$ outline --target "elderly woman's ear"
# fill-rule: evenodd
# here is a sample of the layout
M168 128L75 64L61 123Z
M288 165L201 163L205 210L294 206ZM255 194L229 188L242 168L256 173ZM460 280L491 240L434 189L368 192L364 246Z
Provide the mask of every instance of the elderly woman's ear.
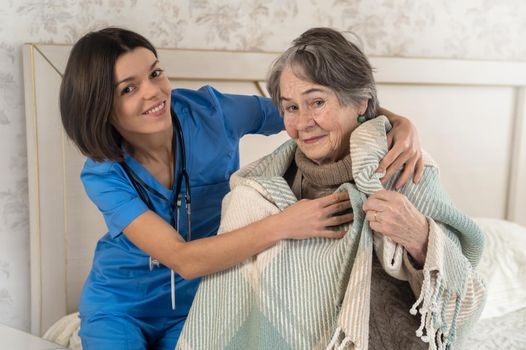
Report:
M369 100L362 100L359 105L358 108L358 109L360 115L364 115L366 113L368 106Z

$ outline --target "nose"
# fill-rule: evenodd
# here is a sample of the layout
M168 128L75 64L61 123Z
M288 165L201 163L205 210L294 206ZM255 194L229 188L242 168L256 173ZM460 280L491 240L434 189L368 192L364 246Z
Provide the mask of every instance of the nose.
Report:
M315 120L314 120L312 112L307 109L300 109L297 121L297 125L296 125L298 130L307 130L311 128L315 125Z
M144 99L147 100L157 97L157 96L159 92L159 88L154 82L150 80L145 80L147 81L143 82L141 88L142 88L143 96Z

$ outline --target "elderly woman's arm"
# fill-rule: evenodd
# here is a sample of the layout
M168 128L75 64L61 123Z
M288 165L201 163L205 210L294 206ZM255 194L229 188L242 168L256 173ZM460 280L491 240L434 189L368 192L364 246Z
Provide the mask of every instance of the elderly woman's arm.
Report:
M422 177L424 168L420 143L417 131L414 125L408 119L398 115L384 108L378 108L378 115L385 115L389 120L393 127L387 135L389 151L380 163L377 172L386 172L382 180L384 184L399 170L403 167L403 171L399 177L395 185L397 189L401 187L413 176L413 182L418 183Z
M398 276L407 279L417 300L411 311L415 315L419 306L422 319L421 332L424 327L433 328L427 321L429 317L435 317L442 318L442 324L450 325L451 337L448 341L454 342L457 334L462 335L465 324L468 328L480 315L486 298L486 290L485 285L481 277L476 271L472 264L464 254L457 233L447 225L437 222L431 218L423 215L404 195L397 192L382 190L370 196L368 200L363 207L372 230L380 234L388 237L404 247L402 270ZM443 287L446 293L439 292Z
M428 241L428 251L426 265L426 269L432 271L453 271L452 266L459 266L456 270L465 276L464 285L455 285L453 281L455 276L443 276L442 284L452 290L457 290L456 296L449 297L443 293L436 302L436 310L444 310L443 316L446 324L450 324L456 319L456 327L453 331L453 338L464 337L467 327L471 327L473 323L481 314L487 297L487 289L482 278L463 254L458 238L447 226L436 222L432 218L427 218L429 228ZM406 250L404 254L404 261L403 268L407 274L409 284L416 298L424 304L425 290L424 270L415 267ZM418 301L413 308L412 313L416 314ZM461 343L457 343L455 348L461 348Z

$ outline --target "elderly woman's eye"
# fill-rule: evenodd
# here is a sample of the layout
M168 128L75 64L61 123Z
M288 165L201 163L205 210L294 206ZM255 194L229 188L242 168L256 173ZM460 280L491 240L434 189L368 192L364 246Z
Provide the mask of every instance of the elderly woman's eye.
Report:
M297 109L297 106L293 105L289 105L291 106L288 106L285 108L287 112L292 113L296 111L297 111L298 107Z
M318 108L323 106L325 103L325 101L323 100L315 100L314 103L314 107Z

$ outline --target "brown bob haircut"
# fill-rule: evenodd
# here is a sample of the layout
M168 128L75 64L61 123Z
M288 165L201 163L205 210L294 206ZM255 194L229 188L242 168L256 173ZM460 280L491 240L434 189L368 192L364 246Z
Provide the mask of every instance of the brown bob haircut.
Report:
M120 28L110 27L94 32L90 32L77 41L71 51L60 88L60 108L62 123L68 136L84 155L96 161L102 161L106 160L119 161L123 160L122 137L117 131L112 124L115 87L116 83L114 70L117 59L123 54L140 47L150 50L157 58L157 52L151 43L144 37L134 32Z

